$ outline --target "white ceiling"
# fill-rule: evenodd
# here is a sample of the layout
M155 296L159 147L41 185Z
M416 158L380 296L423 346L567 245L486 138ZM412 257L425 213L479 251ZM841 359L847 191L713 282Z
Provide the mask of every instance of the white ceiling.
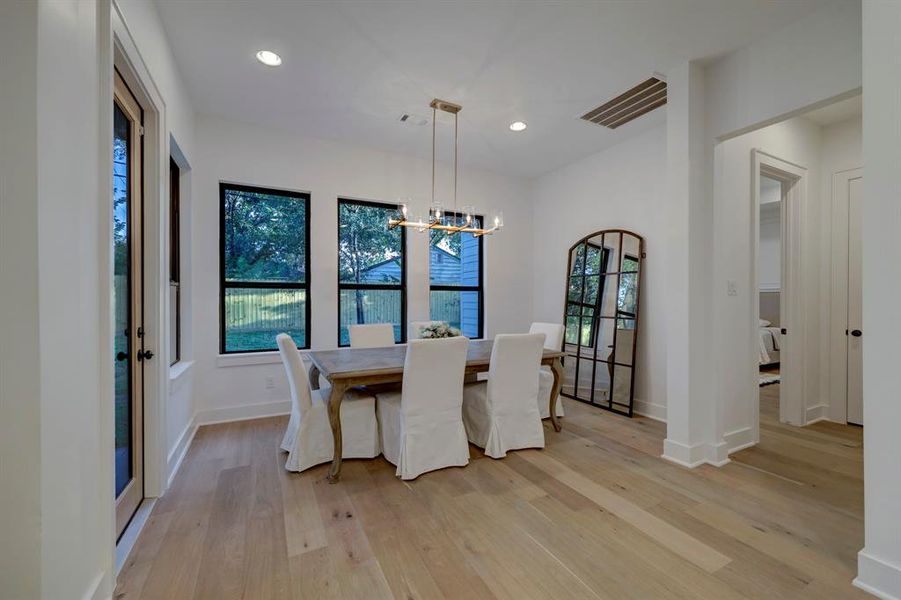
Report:
M765 0L502 1L458 2L373 0L320 2L197 0L157 0L161 17L196 110L304 135L360 144L399 153L430 156L430 126L401 125L398 120L404 112L430 117L429 101L435 97L463 104L460 127L461 162L512 175L534 177L616 144L620 139L663 122L664 110L658 110L614 131L581 121L577 117L657 72L663 73L684 60L716 57L783 26L823 5L822 0L769 1ZM258 49L270 49L282 55L284 65L274 69L261 66L253 56ZM514 119L528 122L527 131L513 134L507 127ZM440 143L450 144L450 128L439 119ZM438 157L450 155L443 145Z

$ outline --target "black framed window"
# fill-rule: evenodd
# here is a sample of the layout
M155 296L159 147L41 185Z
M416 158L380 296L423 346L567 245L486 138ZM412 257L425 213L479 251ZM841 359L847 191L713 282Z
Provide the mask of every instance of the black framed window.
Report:
M590 348L594 345L594 330L600 316L600 307L603 301L605 278L610 253L608 249L586 242L577 249L571 268L567 298L565 344L576 344Z
M310 251L309 194L224 183L220 183L220 353L277 351L276 335L286 333L293 337L299 348L310 348Z
M180 277L180 170L176 162L170 156L170 219L169 236L170 258L169 266L170 338L170 366L178 362L181 357L181 310Z
M354 324L375 323L393 323L396 343L406 341L406 266L405 253L406 231L402 226L389 231L387 225L389 218L396 215L397 205L357 200L338 199L338 299L339 303L338 338L340 347L349 345L349 327Z
M484 295L482 269L483 261L483 236L476 237L469 233L448 234L445 230L430 230L430 320L444 321L461 330L464 335L470 338L483 338ZM473 226L481 228L483 220L482 216L473 216ZM448 212L446 217L460 221L464 215Z

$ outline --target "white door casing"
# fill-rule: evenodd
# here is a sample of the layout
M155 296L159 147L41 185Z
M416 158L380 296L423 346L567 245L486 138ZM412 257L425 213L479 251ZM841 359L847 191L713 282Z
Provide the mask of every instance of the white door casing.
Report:
M802 283L802 245L801 224L807 188L807 169L769 154L756 148L752 154L752 198L753 248L751 273L754 280L751 289L759 290L760 182L761 175L780 181L782 185L781 221L782 225L782 287L780 297L780 316L783 332L780 349L780 421L800 426L806 424L805 381L804 383L806 326L803 313L805 295ZM753 414L754 440L759 440L759 368L755 361L751 366L755 403ZM751 313L753 356L758 356L759 302L751 302Z

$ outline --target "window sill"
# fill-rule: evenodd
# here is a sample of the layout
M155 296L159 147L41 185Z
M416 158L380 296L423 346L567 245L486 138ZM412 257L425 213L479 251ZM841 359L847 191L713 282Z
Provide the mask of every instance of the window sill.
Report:
M169 367L169 378L171 382L175 382L191 369L195 361L186 361L182 360Z
M278 351L272 351L270 352L242 353L228 354L221 354L217 355L216 362L218 368L244 366L281 363L281 358Z

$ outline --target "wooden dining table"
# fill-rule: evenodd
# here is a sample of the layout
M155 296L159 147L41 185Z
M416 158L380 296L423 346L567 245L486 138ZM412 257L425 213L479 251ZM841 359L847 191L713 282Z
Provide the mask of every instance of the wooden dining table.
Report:
M309 381L312 389L318 390L320 374L332 384L328 400L328 413L334 441L334 455L328 476L329 482L334 483L339 480L342 462L342 437L340 415L341 403L347 390L355 387L394 383L402 383L406 351L406 345L401 344L390 347L370 348L344 348L333 350L309 352L312 364L309 371ZM562 362L563 352L544 349L540 364L550 366L554 378L549 402L550 418L556 432L561 431L561 426L555 412L563 376ZM466 376L474 377L476 373L488 371L493 344L493 340L474 340L469 342L465 371Z

